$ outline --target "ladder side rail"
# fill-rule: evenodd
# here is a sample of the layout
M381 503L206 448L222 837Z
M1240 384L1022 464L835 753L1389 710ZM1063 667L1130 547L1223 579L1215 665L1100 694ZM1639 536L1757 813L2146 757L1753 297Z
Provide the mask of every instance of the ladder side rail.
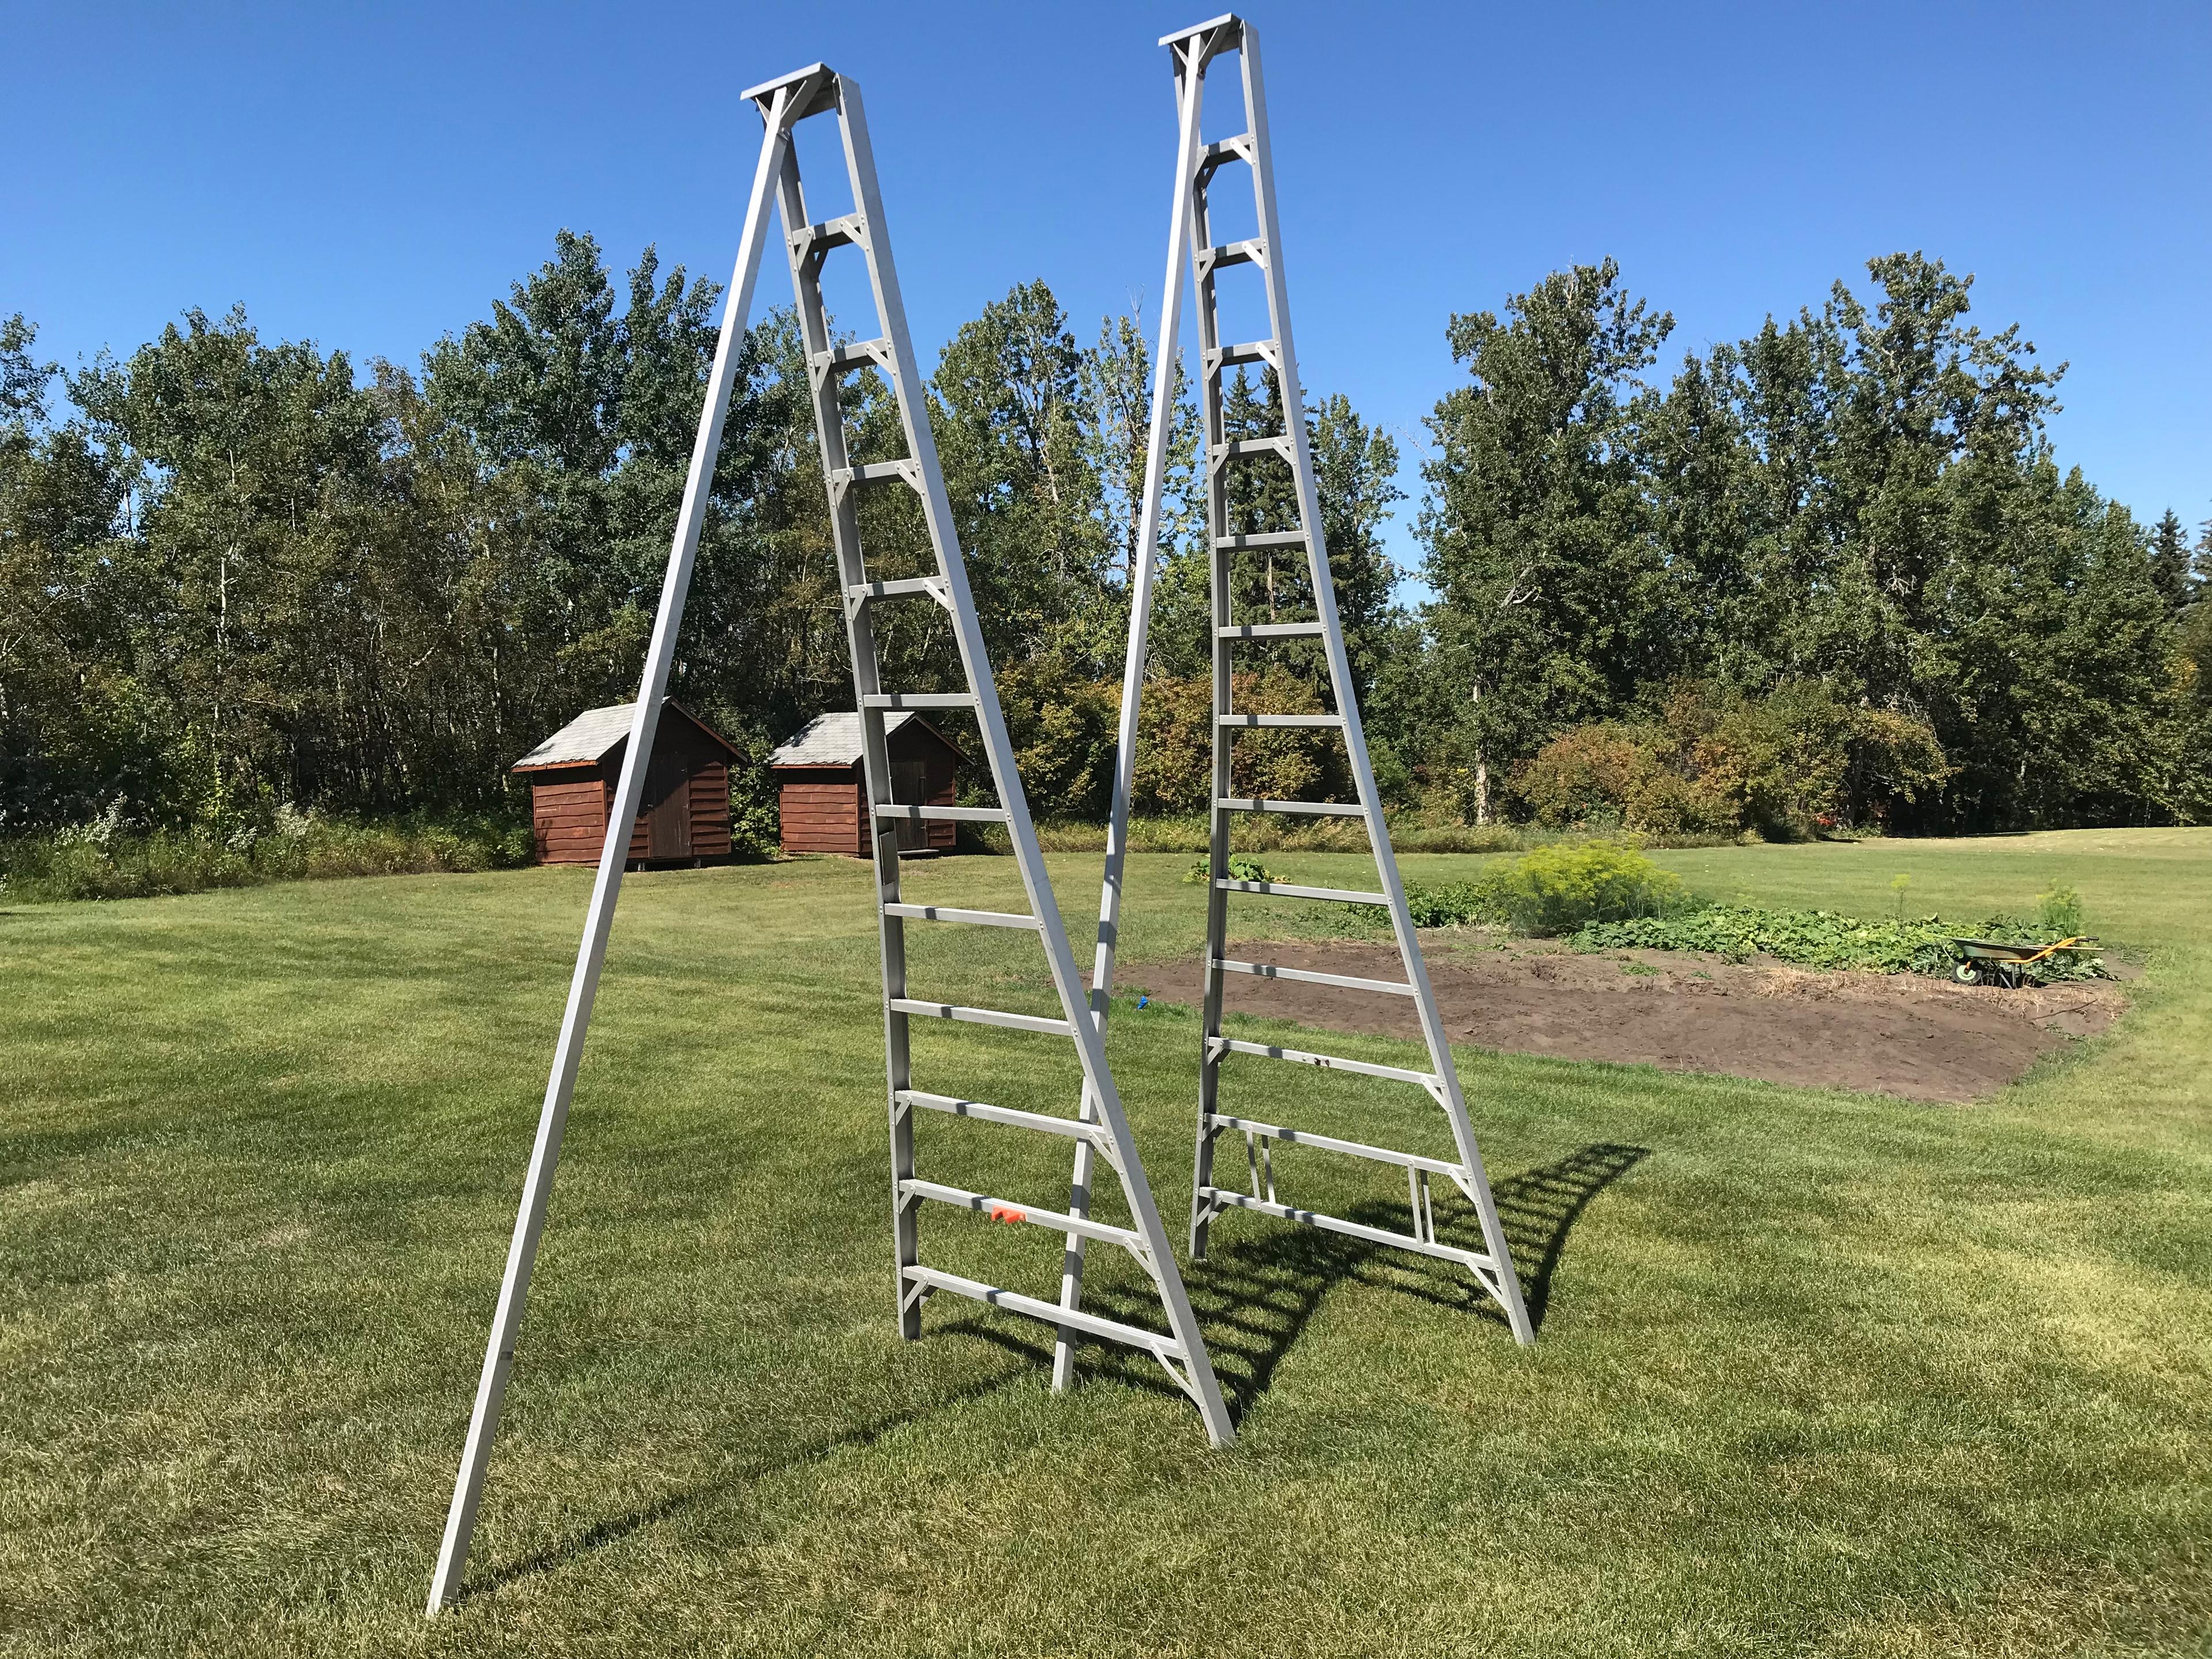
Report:
M1174 422L1174 393L1188 223L1187 200L1198 159L1199 79L1190 76L1179 91L1178 158L1158 343L1153 365L1152 398L1129 602L1130 616L1091 996L1092 1013L1103 1034L1108 1018L1122 898L1140 698L1146 663L1166 467ZM1060 1305L1071 1310L1079 1305L1085 1245L1083 1235L1069 1233L1064 1255ZM1069 1212L1087 1216L1094 1150L1087 1140L1075 1149ZM1072 1383L1074 1354L1072 1330L1063 1328L1054 1346L1054 1388L1061 1391ZM1086 1089L1079 1113L1087 1121L1095 1116L1096 1104Z
M1253 172L1260 232L1267 251L1264 276L1270 319L1279 352L1278 386L1286 431L1294 450L1293 470L1300 514L1308 534L1308 554L1317 611L1325 626L1322 639L1359 799L1366 811L1369 838L1391 915L1394 935L1404 962L1460 1158L1474 1179L1478 1213L1487 1245L1499 1268L1501 1297L1517 1341L1529 1343L1534 1335L1480 1154L1428 972L1420 951L1379 799L1348 662L1323 533L1290 316L1258 30L1248 22L1243 31L1241 63L1254 155Z
M765 130L659 605L642 672L638 698L510 1245L466 1438L426 1607L426 1616L434 1618L453 1600L463 1577L530 1282L547 1216L559 1154L657 726L673 659L766 236L772 189L789 147L789 127L802 97L817 83L809 79L776 89L764 111Z
M1230 469L1222 460L1226 437L1221 376L1203 368L1221 346L1216 267L1202 260L1202 251L1212 245L1209 180L1194 180L1191 193L1191 257L1201 366L1201 404L1206 456L1212 726L1208 868L1217 878L1228 872L1231 817L1218 804L1232 795L1234 732L1221 718L1232 711L1234 647L1224 631L1231 625L1231 550L1228 495ZM1199 1131L1195 1149L1189 1247L1193 1261L1206 1259L1212 1212L1200 1195L1211 1184L1215 1138L1206 1127L1219 1104L1220 1056L1214 1042L1221 1034L1225 986L1220 963L1225 949L1229 894L1209 882L1204 954ZM1214 37L1204 37L1205 46L1194 45L1200 81Z
M1233 1428L1106 1062L1101 1031L1087 1016L1082 986L1025 800L980 629L932 434L925 393L900 295L860 88L849 78L839 77L838 108L855 202L868 228L866 257L875 298L894 360L899 404L911 455L919 463L926 519L951 603L950 612L990 768L1045 949L1051 975L1076 1042L1088 1092L1094 1094L1121 1167L1121 1180L1137 1229L1143 1235L1173 1334L1184 1348L1201 1415L1212 1444L1224 1447L1234 1439Z
M919 1213L902 1185L916 1175L913 1115L901 1097L912 1083L909 1017L896 1006L908 991L903 920L888 908L900 902L896 819L878 815L872 808L891 803L891 786L883 711L869 702L882 691L870 604L848 598L842 602L863 750L863 771L871 807L869 827L877 890L895 1256L894 1302L901 1336L911 1341L921 1334L921 1309L906 1293L905 1270L919 1264ZM867 581L857 514L856 483L841 489L830 481L851 465L844 428L841 377L834 368L826 372L810 368L811 391L841 586L848 591ZM829 320L819 283L823 263L831 250L800 236L810 222L795 151L787 155L780 181L780 202L804 346L810 362L831 347ZM862 235L872 234L863 216Z

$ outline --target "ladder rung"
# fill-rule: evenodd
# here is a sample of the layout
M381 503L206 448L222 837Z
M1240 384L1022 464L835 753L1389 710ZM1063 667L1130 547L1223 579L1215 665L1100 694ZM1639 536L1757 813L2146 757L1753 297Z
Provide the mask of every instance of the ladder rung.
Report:
M991 807L963 807L904 804L876 804L872 810L878 819L993 823L1006 823L1009 817L1004 809Z
M1279 1060L1324 1070L1339 1071L1388 1080L1406 1082L1433 1091L1439 1085L1435 1074L1367 1061L1288 1048L1272 1044L1218 1036L1208 1040L1207 1062L1217 1063L1223 1055L1231 1053Z
M1497 1271L1493 1259L1485 1253L1455 1248L1388 1230L1371 1227L1322 1213L1257 1199L1241 1192L1208 1186L1197 1189L1201 1201L1243 1208L1453 1262L1491 1273Z
M861 246L865 234L864 221L860 214L854 214L807 226L792 234L790 240L794 246L803 249L812 246L826 252L842 246Z
M1212 804L1214 811L1231 811L1273 814L1360 817L1366 816L1365 809L1358 804L1306 802L1254 798L1214 798Z
M890 1010L900 1014L934 1018L1061 1036L1073 1036L1073 1026L1066 1020L904 998L890 999Z
M1256 152L1252 134L1247 131L1206 145L1200 155L1200 168L1201 173L1211 172L1227 161L1239 160L1251 163Z
M1325 714L1229 714L1217 716L1217 725L1225 727L1310 728L1319 729L1340 727L1344 723L1342 715Z
M911 458L889 461L861 464L832 471L830 476L831 485L842 488L854 484L888 482L903 482L918 489L921 488L917 464Z
M1267 246L1261 239L1248 239L1218 245L1201 250L1198 261L1202 276L1208 270L1224 268L1249 263L1265 263Z
M1216 963L1224 971L1255 976L1411 997L1418 994L1417 988L1411 982L1389 981L1356 976L1334 975L1267 963L1255 963L1221 958Z
M904 919L934 921L1031 930L1042 929L1042 920L1033 915L996 912L894 902L882 906L883 914Z
M935 1269L917 1266L903 1268L902 1276L911 1284L968 1297L1000 1309L1149 1351L1164 1360L1182 1361L1186 1358L1182 1346L1172 1336L1057 1305Z
M1216 878L1212 884L1218 890L1387 907L1388 896L1382 893L1299 885L1268 881L1249 881L1230 878Z
M949 604L944 578L937 576L883 580L847 586L843 591L849 599L871 599L914 595L930 597L941 604Z
M1215 539L1213 544L1217 550L1229 551L1262 550L1280 548L1304 547L1308 538L1304 531L1286 531L1222 537Z
M1231 625L1216 629L1217 637L1223 639L1252 639L1288 637L1316 637L1326 634L1325 625L1318 621L1279 623Z
M924 1091L904 1090L896 1092L896 1099L902 1104L986 1121L1031 1129L1077 1139L1089 1140L1106 1152L1111 1146L1103 1124L999 1106Z
M971 692L952 693L880 693L866 695L861 699L862 708L894 710L908 709L974 708L977 703L977 696Z
M1288 434L1228 440L1209 453L1209 466L1216 469L1231 460L1265 454L1275 455L1287 462L1294 461L1292 440ZM1303 534L1296 538L1302 544Z
M1277 343L1272 339L1237 343L1217 349L1207 356L1212 359L1210 368L1216 372L1224 368L1255 363L1274 366L1277 362Z
M1201 1130L1216 1127L1233 1129L1292 1145L1300 1145L1447 1176L1455 1181L1466 1177L1466 1170L1455 1161L1409 1153L1221 1114L1211 1114L1201 1125Z
M840 371L857 367L870 366L888 368L892 362L892 343L888 338L848 343L813 356L810 362L817 370Z
M1142 1238L1134 1231L1049 1209L1037 1209L953 1187L919 1179L907 1179L897 1182L900 1192L930 1200L954 1205L992 1215L992 1218L1047 1227L1061 1235L1073 1234L1121 1246L1142 1256Z

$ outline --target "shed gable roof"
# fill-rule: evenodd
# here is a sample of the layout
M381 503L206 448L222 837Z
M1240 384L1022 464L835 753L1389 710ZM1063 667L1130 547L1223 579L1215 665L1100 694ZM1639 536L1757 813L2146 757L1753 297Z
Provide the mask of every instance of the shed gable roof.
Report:
M514 771L540 769L562 766L597 764L627 741L637 705L632 702L586 710L514 764ZM662 720L673 712L732 754L738 752L733 746L671 698L663 698Z
M834 712L817 716L769 757L771 768L848 768L860 763L863 754L863 737L859 714L851 712ZM934 727L911 710L889 712L884 720L886 736L899 731L910 721L920 720L921 727L958 757L962 751Z

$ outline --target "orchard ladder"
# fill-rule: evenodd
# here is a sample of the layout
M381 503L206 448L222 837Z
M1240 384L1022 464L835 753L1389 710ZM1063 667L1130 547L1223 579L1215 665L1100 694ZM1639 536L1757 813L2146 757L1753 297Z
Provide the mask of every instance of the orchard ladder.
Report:
M797 295L852 657L872 824L887 1062L896 1316L902 1337L919 1337L923 1299L942 1291L1054 1324L1064 1344L1078 1333L1150 1352L1197 1406L1212 1443L1228 1445L1234 1431L1109 1073L1027 809L955 532L891 256L859 87L818 64L747 91L767 126L610 824L635 821L773 206L780 213ZM428 1608L434 1617L459 1589L624 864L628 837L611 832L603 852ZM1166 1333L1083 1312L922 1264L918 1212L927 1203L1126 1249L1152 1279L1165 1314ZM1023 1204L921 1178L915 1171L914 1115L922 1109L1072 1139L1085 1159L1102 1158L1120 1179L1132 1220L1127 1228ZM1018 1109L914 1087L908 1030L916 1018L944 1019L1072 1039L1084 1074L1082 1115L1074 1118ZM908 922L980 926L1030 933L1039 939L1062 1012L1060 1018L949 1004L908 994L904 933ZM898 851L901 824L945 819L1005 825L1031 908L1020 915L906 902L901 896ZM968 807L896 804L885 740L885 715L905 709L962 709L974 715L1000 806ZM872 617L877 605L918 599L939 605L949 617L966 685L958 692L887 691L881 686ZM917 494L936 561L933 575L871 579L860 544L856 494L876 484L902 485ZM791 133L798 121L824 113L836 116L854 211L817 223L809 216ZM857 464L848 454L842 383L864 367L878 371L896 402L908 453L898 460ZM827 254L854 247L864 261L882 333L853 343L833 340L819 281Z
M1291 337L1257 31L1231 14L1162 39L1172 53L1181 127L1138 544L1148 552L1158 547L1186 258L1195 289L1211 561L1213 757L1200 1087L1190 1243L1194 1260L1204 1260L1212 1222L1231 1207L1294 1221L1464 1267L1502 1308L1516 1339L1525 1345L1534 1334L1420 951L1378 797L1339 621ZM1231 1054L1403 1082L1425 1090L1448 1117L1456 1157L1434 1158L1316 1133L1221 1110L1221 1068ZM1427 1071L1387 1066L1230 1037L1222 1032L1223 977L1234 973L1406 998L1415 1006L1430 1060ZM1229 959L1226 956L1229 897L1238 892L1385 908L1407 976L1400 982ZM1229 866L1230 825L1239 812L1360 818L1374 859L1379 890L1354 890L1235 878ZM1271 1153L1276 1141L1402 1167L1407 1178L1412 1231L1401 1233L1279 1201ZM1232 793L1231 745L1237 732L1266 727L1322 728L1340 735L1358 796L1356 803L1240 798ZM1091 995L1094 1017L1103 1024L1111 987L1127 849L1139 702L1146 659L1154 560L1139 558L1120 718L1119 745ZM1253 713L1232 708L1232 652L1239 644L1300 637L1322 642L1334 713ZM1231 559L1237 551L1303 549L1317 614L1303 621L1243 621L1231 615ZM1230 468L1260 454L1279 456L1291 471L1297 528L1236 535L1228 521ZM1230 439L1224 428L1223 376L1241 364L1272 369L1285 428L1276 435ZM1216 277L1238 264L1256 266L1264 287L1270 337L1224 344ZM1209 144L1200 140L1205 73L1214 58L1238 53L1246 116L1245 131ZM1241 162L1253 179L1257 236L1215 244L1208 198L1218 171ZM1450 1182L1474 1209L1485 1248L1465 1249L1437 1237L1431 1177ZM1216 1140L1231 1131L1244 1135L1252 1190L1215 1184ZM1079 1306L1082 1241L1072 1238L1063 1267L1063 1307ZM1074 1185L1079 1205L1089 1164L1079 1148Z

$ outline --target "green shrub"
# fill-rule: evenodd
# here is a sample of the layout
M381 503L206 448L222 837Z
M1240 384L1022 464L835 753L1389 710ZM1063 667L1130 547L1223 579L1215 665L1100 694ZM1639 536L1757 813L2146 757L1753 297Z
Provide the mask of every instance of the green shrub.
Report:
M526 866L533 858L530 824L504 817L407 817L367 823L325 819L284 807L265 825L246 825L222 835L210 828L130 830L106 817L88 825L0 842L0 895L27 902L158 896L294 879L441 872L473 872Z
M2058 884L2039 896L2039 923L2046 944L2065 938L2080 936L2087 930L2083 906L2077 892L2070 887Z
M1434 885L1416 883L1407 885L1408 908L1416 927L1432 927L1481 922L1539 937L1571 932L1588 922L1659 914L1681 902L1680 878L1659 867L1634 847L1617 842L1592 841L1540 846L1473 882Z
M1534 848L1480 884L1488 890L1486 902L1518 933L1543 937L1569 933L1589 923L1657 915L1680 902L1682 890L1679 878L1660 868L1635 848L1620 842L1590 842L1578 844L1561 843Z

